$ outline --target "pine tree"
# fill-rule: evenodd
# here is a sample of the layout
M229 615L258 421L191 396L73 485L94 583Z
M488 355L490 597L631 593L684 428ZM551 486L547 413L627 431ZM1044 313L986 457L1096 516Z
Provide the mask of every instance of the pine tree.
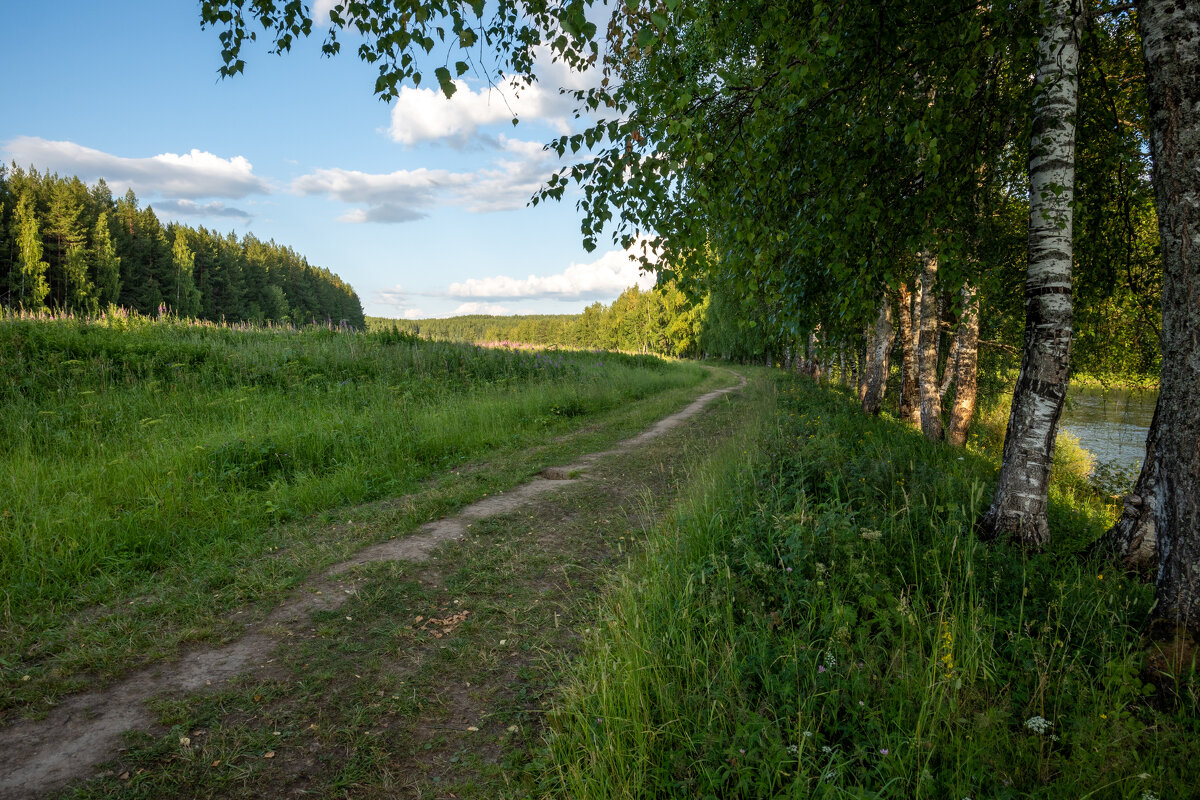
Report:
M43 237L46 247L46 259L50 266L49 274L53 299L57 306L66 307L72 305L69 296L71 282L80 276L70 275L69 255L73 249L81 247L85 241L84 227L81 222L83 203L81 197L87 197L86 189L78 178L66 180L51 175L48 179L50 186L50 199L45 218Z

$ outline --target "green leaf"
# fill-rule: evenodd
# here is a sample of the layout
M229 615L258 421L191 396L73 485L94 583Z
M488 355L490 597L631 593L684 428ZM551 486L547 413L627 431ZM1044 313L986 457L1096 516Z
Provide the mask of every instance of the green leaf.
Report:
M648 26L641 29L636 36L636 42L638 47L644 49L648 47L656 40L657 36L652 28Z
M466 62L462 61L457 61L455 67L457 76L461 76L469 70L469 66Z
M450 71L445 67L438 67L435 71L435 75L439 83L441 89L443 93L448 99L452 97L457 90L451 78Z

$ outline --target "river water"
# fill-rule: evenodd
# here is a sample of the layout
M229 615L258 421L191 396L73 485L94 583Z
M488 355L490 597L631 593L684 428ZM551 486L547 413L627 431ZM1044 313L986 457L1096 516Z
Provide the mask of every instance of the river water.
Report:
M1061 421L1062 428L1079 438L1081 446L1095 454L1097 464L1110 464L1137 473L1143 460L1147 433L1151 423L1158 394L1157 390L1137 389L1104 389L1071 387Z

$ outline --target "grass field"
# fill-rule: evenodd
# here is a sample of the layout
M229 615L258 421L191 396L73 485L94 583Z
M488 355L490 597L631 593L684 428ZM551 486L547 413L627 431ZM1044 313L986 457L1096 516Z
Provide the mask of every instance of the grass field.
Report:
M569 677L548 723L548 752L539 790L549 796L584 798L718 797L723 798L1112 798L1145 800L1194 796L1200 725L1200 683L1192 673L1167 686L1148 683L1142 632L1153 600L1153 587L1107 564L1076 555L1109 525L1113 506L1081 480L1078 449L1067 447L1057 463L1051 500L1052 552L1029 556L1005 544L980 544L971 527L990 499L997 439L985 420L969 450L934 445L896 421L863 417L852 398L802 379L778 376L778 396L754 434L716 460L672 523L657 530L602 604L581 656L563 668Z
M511 352L418 341L395 333L353 334L329 330L246 329L121 317L100 321L0 319L0 476L0 665L6 674L0 709L31 713L89 673L103 676L170 653L183 641L223 635L219 615L284 589L312 569L366 542L315 537L308 523L353 504L423 490L421 499L404 507L414 522L513 483L543 467L558 437L587 428L611 439L661 410L654 398L677 404L705 375L699 367L609 354ZM458 479L455 470L490 458L499 463ZM514 456L536 446L546 449L534 456Z

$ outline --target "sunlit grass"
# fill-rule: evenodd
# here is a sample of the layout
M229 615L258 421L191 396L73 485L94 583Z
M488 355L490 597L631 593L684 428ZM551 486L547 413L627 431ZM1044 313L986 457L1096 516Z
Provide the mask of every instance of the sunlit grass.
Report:
M700 382L702 369L650 358L590 353L526 353L422 341L392 332L357 334L330 330L252 329L130 318L95 321L8 318L0 320L0 462L0 610L6 642L0 660L23 671L63 634L56 629L71 613L141 598L153 604L181 579L215 594L238 580L238 566L271 551L276 526L320 511L413 491L422 481L476 458L552 440L630 402Z
M1075 555L1112 520L1103 500L1089 494L1069 445L1056 469L1050 510L1055 552L1030 557L1004 543L982 544L972 525L988 504L996 456L977 442L970 452L933 444L897 422L862 417L851 398L786 377L760 410L761 426L715 460L689 505L653 537L605 601L549 727L546 792L565 797L1141 798L1186 796L1192 792L1199 690L1195 682L1179 685L1180 705L1165 710L1141 675L1146 661L1140 638L1153 598L1152 588Z

